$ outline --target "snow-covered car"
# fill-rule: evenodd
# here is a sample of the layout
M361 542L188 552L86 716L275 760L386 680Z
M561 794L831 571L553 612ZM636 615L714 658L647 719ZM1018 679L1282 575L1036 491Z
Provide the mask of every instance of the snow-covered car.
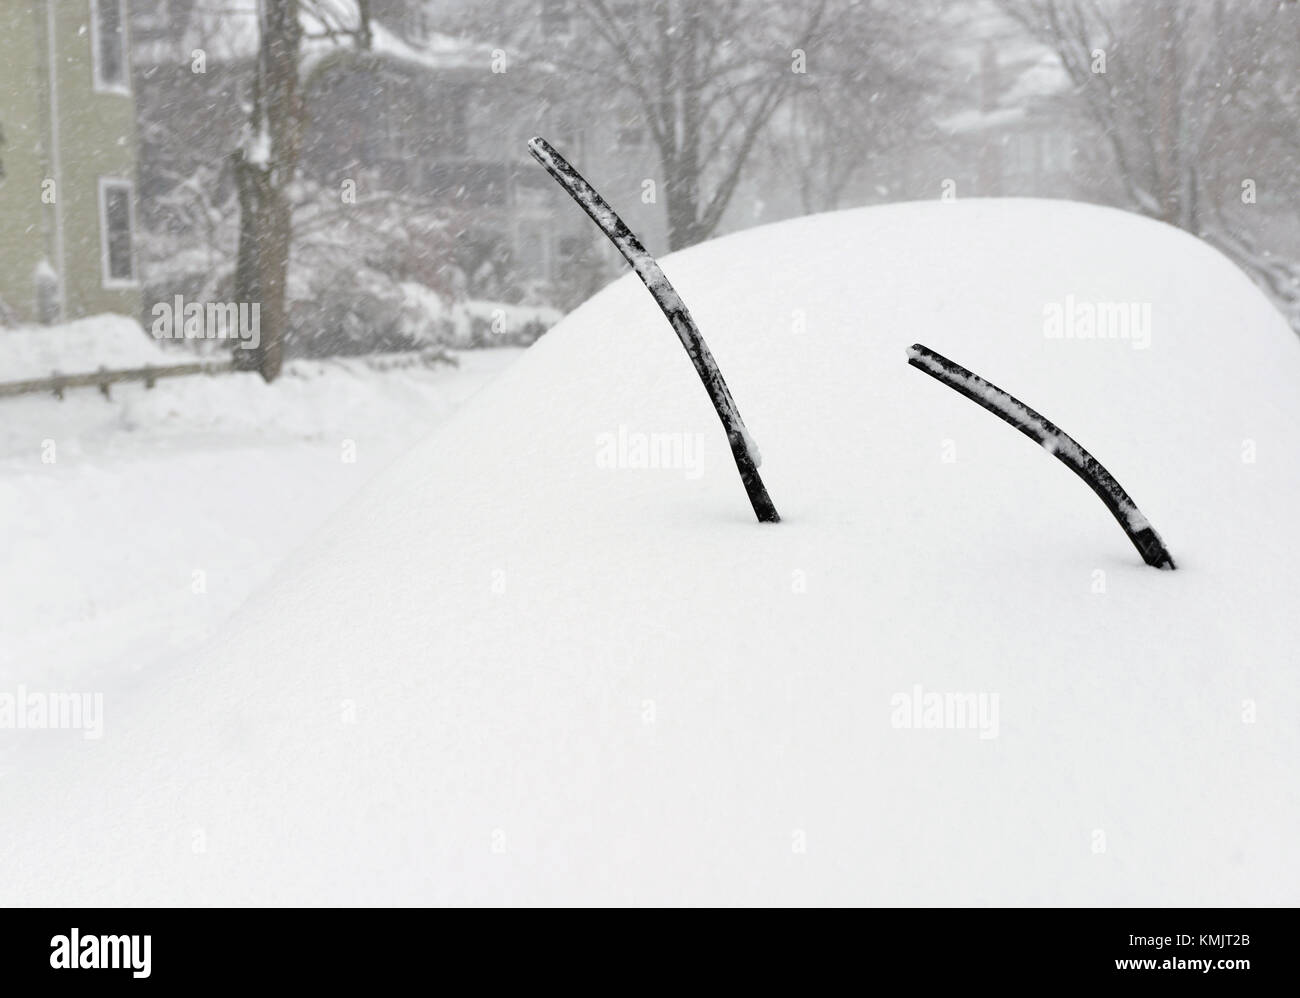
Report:
M0 820L0 904L103 904L1282 904L1296 897L1300 688L1294 621L1300 506L1300 346L1264 296L1217 252L1172 228L1116 211L1066 202L976 201L898 205L810 217L729 236L668 257L663 265L707 337L759 447L780 524L755 523L715 414L678 342L642 286L627 275L579 308L339 514L186 670L107 695L102 738L22 745L8 760ZM1121 480L1170 545L1178 571L1146 567L1097 499L1051 455L906 363L910 344L921 341L997 383L1069 431Z

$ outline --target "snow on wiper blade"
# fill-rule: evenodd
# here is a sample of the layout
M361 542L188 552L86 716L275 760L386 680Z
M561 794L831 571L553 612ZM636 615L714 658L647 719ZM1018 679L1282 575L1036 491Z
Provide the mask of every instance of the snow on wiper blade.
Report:
M1104 466L1071 437L1040 414L1008 393L953 361L920 344L915 344L907 350L908 363L958 392L1009 424L1048 450L1085 482L1099 497L1127 535L1147 565L1172 571L1176 566L1159 535L1131 498Z
M613 209L561 154L542 138L536 136L527 143L530 153L584 210L629 263L650 292L677 334L707 391L726 433L733 456L755 514L760 522L778 522L780 518L758 472L760 457L721 372L690 313L654 258Z

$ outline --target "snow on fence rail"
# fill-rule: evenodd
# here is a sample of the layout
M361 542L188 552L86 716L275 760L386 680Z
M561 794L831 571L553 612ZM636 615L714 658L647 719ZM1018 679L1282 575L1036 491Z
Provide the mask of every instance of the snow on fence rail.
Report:
M200 361L183 364L112 370L101 368L97 371L72 374L54 373L47 377L0 383L0 398L40 392L51 392L60 399L67 388L96 386L108 398L112 384L142 380L148 388L152 388L158 379L188 375L228 373L236 369L232 360L218 361Z

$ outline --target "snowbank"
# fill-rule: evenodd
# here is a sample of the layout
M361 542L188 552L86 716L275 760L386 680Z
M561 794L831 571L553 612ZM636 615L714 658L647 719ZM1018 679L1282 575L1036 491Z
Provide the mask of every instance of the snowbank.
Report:
M1219 254L1174 229L1111 210L1056 202L968 201L894 206L802 219L725 238L668 258L664 267L694 312L764 453L763 475L785 522L756 525L709 404L670 328L630 276L586 303L332 520L212 648L182 671L104 701L103 737L14 731L0 822L0 902L9 904L476 903L1293 904L1300 895L1300 797L1294 790L1300 696L1293 627L1300 484L1300 354L1271 305ZM999 384L1071 433L1114 472L1169 542L1178 572L1147 569L1097 499L1048 453L905 363L906 346L919 340ZM1066 302L1151 305L1147 338L1048 338L1044 313Z
M0 641L0 698L21 682L31 689L95 689L111 697L115 685L170 668L216 630L279 563L367 481L521 354L518 350L478 350L430 367L419 354L291 362L272 385L252 372L162 380L152 390L139 383L117 385L109 401L93 390L69 391L63 400L38 392L0 400ZM0 718L0 772L14 745Z
M17 381L50 377L53 373L66 374L91 373L102 367L110 369L134 368L180 362L171 357L132 319L120 315L104 314L57 326L22 326L12 329L0 329L0 381Z
M563 312L548 306L510 303L481 299L472 299L449 303L430 288L414 282L404 282L399 285L409 320L407 332L415 338L435 342L446 342L461 348L510 345L529 345L563 318Z

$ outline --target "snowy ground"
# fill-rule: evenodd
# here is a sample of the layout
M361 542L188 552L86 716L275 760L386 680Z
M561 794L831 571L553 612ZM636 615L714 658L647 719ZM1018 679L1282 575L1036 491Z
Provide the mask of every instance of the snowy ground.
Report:
M698 318L763 454L762 472L784 522L755 524L704 391L645 290L625 277L576 310L481 393L375 478L297 552L203 652L105 697L101 739L70 730L12 732L13 754L0 757L0 904L424 903L1293 904L1300 898L1299 678L1295 648L1300 492L1300 347L1275 310L1226 259L1180 231L1115 211L1062 202L974 201L901 205L808 218L734 235L667 258L664 268ZM918 340L1007 389L1073 435L1117 476L1171 547L1178 572L1146 568L1097 498L1045 451L905 362ZM182 497L139 490L92 514L143 522L169 502L219 523L277 463L270 455L208 497L201 463ZM1053 310L1112 315L1123 304L1151 314L1131 335L1098 340L1054 335ZM179 600L208 551L181 549L165 572ZM315 482L338 483L338 432L317 442Z
M253 374L163 380L151 391L138 384L115 386L111 402L92 389L70 390L63 401L42 394L0 399L0 652L0 690L22 682L68 689L111 688L125 678L172 662L207 637L272 572L284 557L383 466L399 455L520 354L514 349L459 353L459 365L373 371L363 361L292 362L281 382L269 387ZM24 376L47 375L48 367L34 359ZM130 323L124 323L147 348L157 348ZM151 353L135 361L160 363Z

